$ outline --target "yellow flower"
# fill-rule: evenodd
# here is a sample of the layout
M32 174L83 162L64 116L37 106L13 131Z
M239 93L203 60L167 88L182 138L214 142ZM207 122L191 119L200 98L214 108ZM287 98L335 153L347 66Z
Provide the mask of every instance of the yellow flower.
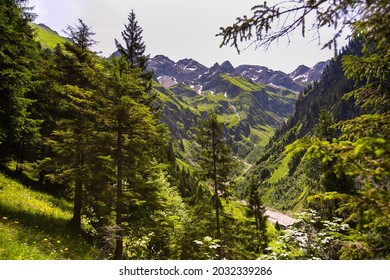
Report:
M48 239L46 238L44 238L44 241L48 241Z
M59 240L57 240L57 243L61 243L61 241Z
M8 220L8 218L6 217L1 218L4 220Z

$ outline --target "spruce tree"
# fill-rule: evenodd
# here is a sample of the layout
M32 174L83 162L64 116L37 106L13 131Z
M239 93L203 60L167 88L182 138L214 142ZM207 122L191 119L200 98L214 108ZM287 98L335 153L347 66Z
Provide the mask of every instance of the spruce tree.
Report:
M37 66L35 62L38 52L37 44L35 43L32 30L29 25L30 16L21 5L27 1L14 1L8 0L0 2L0 36L1 40L0 49L0 157L2 161L7 160L16 160L17 164L17 170L19 170L22 162L34 153L34 145L38 142L40 137L39 133L40 121L32 118L30 109L34 101L30 98L29 94L34 85L34 78L33 73Z
M128 25L125 24L125 30L121 34L123 39L125 43L124 47L119 41L115 39L115 43L120 54L124 56L129 63L130 67L135 68L140 68L143 70L145 70L148 57L144 55L146 47L144 41L143 43L142 28L138 24L135 13L132 9L128 17Z
M125 43L124 47L119 41L115 39L115 43L119 54L124 56L129 63L129 67L134 68L140 68L142 72L142 77L146 83L150 83L154 73L150 71L146 71L147 63L149 59L149 55L145 55L146 47L142 37L143 29L138 24L134 10L131 11L128 17L128 25L125 24L125 30L121 32L122 38ZM148 85L148 90L150 90L150 85Z
M104 119L105 130L111 132L108 136L106 146L109 147L107 156L112 159L113 165L111 169L112 176L115 180L116 192L115 212L116 234L114 259L123 259L123 236L125 231L130 231L128 226L137 223L142 223L142 216L151 211L154 207L158 207L157 196L158 184L153 184L151 180L159 171L159 165L155 160L158 155L161 138L158 129L156 118L148 106L144 105L146 99L148 99L145 86L139 78L141 74L140 69L131 69L126 59L122 56L118 58L112 57L107 66L107 88L103 94L105 106L101 115Z
M58 81L60 85L57 89L57 100L60 112L57 116L57 124L52 136L52 148L56 154L53 160L58 167L55 173L64 182L74 185L74 208L72 222L76 228L81 228L81 217L83 196L83 192L89 173L90 175L89 165L93 158L91 151L94 147L94 137L96 113L95 105L96 91L96 87L91 80L97 71L93 56L89 49L96 42L90 37L94 34L88 26L79 20L80 24L75 27L68 27L71 37L72 42L66 43L64 51L61 46L57 46L55 53L56 61L55 66L58 73Z
M200 151L198 155L198 161L200 168L200 175L212 186L214 194L213 199L215 214L216 239L221 240L221 224L220 217L222 206L220 196L226 194L229 181L229 177L234 163L230 149L227 144L223 130L223 124L218 121L216 113L210 110L208 117L202 120L198 128L197 141L199 145ZM218 247L218 258L222 258L222 247Z
M268 244L267 227L267 216L265 215L266 209L263 205L261 199L258 187L256 182L252 177L249 187L249 205L251 212L255 219L256 236L255 236L253 244L255 248L255 253L258 253L262 251L266 248Z

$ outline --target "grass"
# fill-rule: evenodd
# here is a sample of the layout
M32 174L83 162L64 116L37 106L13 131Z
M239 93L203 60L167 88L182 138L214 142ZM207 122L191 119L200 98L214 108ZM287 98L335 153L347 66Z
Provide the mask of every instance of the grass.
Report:
M41 42L42 46L45 48L54 49L57 45L58 44L62 44L68 41L66 40L68 39L63 38L53 31L49 29L36 24L31 24L32 28L36 30L36 35L39 42Z
M258 90L259 86L256 85L249 82L245 79L241 77L237 76L231 77L233 76L225 75L221 75L222 78L227 81L245 91L249 92L251 91Z
M264 125L265 126L260 126L260 125L255 128L251 127L251 136L252 138L255 137L257 138L257 141L252 141L257 143L257 145L264 146L268 143L269 139L274 135L274 131L272 127Z
M269 178L268 182L273 183L275 183L284 177L288 175L289 169L288 163L289 163L293 155L294 154L290 153L285 156L281 162L278 167L273 173L271 177Z
M18 182L7 177L0 173L0 259L7 260L26 260L30 259L39 260L43 260L52 259L56 260L71 259L96 259L96 252L94 248L83 233L74 231L70 228L70 220L72 216L71 204L64 200L56 198L50 195L29 189Z

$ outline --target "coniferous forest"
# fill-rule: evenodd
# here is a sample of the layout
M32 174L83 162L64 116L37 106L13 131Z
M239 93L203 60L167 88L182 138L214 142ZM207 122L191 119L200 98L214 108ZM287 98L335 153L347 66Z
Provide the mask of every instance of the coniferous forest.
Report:
M25 0L2 0L0 4L0 259L186 259L390 259L390 114L390 33L390 3L386 0L293 1L293 6L269 6L265 3L254 7L252 17L239 17L234 24L220 29L221 45L240 49L243 42L267 47L295 30L304 36L309 28L334 27L334 38L323 45L335 49L335 56L327 65L318 81L308 84L292 98L290 92L280 92L232 75L220 75L223 82L235 89L234 94L267 94L279 102L279 114L247 109L247 119L266 119L272 126L255 128L234 105L227 105L236 123L229 123L223 118L221 100L201 112L186 105L184 97L168 97L180 90L178 86L168 89L161 86L148 66L150 60L135 11L131 10L120 37L115 39L116 53L107 59L93 52L95 32L82 19L65 27L67 38L45 34L46 30L34 23L35 14ZM338 47L337 40L344 28L352 30L348 46ZM270 209L287 214L292 223L269 219ZM293 14L295 21L278 29L271 28L272 22L282 21L287 14ZM316 14L313 24L305 21L310 13ZM286 109L292 99L294 103L293 113ZM257 133L259 141L253 143L252 131ZM196 93L185 87L188 95ZM174 107L183 109L172 114ZM243 136L238 128L249 133ZM267 141L259 139L266 134Z

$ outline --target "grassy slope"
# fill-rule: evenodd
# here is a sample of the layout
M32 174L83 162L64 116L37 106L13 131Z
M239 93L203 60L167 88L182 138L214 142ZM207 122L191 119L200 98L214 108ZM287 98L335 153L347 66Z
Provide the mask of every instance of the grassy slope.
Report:
M31 23L32 28L36 30L36 34L37 40L41 43L44 48L48 48L52 49L56 47L57 44L62 44L66 42L67 40L59 35L51 29L35 24Z
M46 194L31 190L17 182L4 176L0 172L0 259L16 260L21 259L96 259L96 254L95 249L82 235L71 230L69 224L71 217L71 204L65 201Z

